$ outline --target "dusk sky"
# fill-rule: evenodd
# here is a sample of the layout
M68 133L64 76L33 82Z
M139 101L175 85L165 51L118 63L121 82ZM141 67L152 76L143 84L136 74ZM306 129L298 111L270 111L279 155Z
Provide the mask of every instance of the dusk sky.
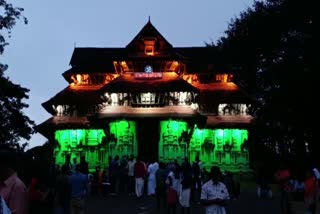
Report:
M10 45L6 47L4 54L0 62L10 65L5 74L15 83L30 89L29 98L26 102L31 106L24 111L38 125L52 116L40 105L69 85L61 74L70 68L69 63L74 47L125 47L147 22L150 15L152 23L159 31L174 47L195 46L204 46L205 42L217 41L223 35L231 19L239 15L239 13L252 5L254 0L204 0L200 1L188 0L148 0L129 0L125 1L121 0L116 1L96 0L87 1L79 0L42 0L38 1L32 0L18 1L9 1L25 10L24 14L28 19L28 25L23 25L22 21L18 21L12 32L12 37L8 40ZM37 133L31 139L29 148L43 144L47 139Z

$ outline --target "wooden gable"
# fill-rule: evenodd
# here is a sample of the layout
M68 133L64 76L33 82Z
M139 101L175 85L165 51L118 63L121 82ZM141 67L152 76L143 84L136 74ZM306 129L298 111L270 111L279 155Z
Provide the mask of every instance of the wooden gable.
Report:
M154 56L160 56L166 53L172 49L172 46L160 33L152 24L149 20L141 30L134 38L126 47L131 54L129 55L136 55L149 56L147 55Z

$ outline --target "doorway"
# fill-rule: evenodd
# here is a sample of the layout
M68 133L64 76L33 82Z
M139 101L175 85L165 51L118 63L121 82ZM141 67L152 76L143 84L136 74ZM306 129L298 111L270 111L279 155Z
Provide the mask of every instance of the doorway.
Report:
M137 132L138 150L138 154L142 160L147 161L158 161L158 147L159 141L159 121L153 118L144 118L137 121Z

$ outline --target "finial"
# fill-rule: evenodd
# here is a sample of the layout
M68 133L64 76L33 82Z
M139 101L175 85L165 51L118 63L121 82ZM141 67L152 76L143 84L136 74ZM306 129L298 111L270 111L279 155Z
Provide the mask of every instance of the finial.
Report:
M148 22L150 22L150 15L148 18Z

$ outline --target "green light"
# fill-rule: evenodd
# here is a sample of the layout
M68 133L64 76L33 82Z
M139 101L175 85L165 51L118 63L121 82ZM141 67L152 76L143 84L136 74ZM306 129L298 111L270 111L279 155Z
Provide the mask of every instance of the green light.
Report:
M244 129L201 129L193 125L189 126L187 122L174 120L168 120L164 121L160 121L159 159L159 161L168 162L176 159L180 162L187 156L191 162L194 161L196 156L199 155L204 167L208 168L214 165L219 166L222 170L237 171L245 171L249 170L249 154L246 143L248 139L248 131ZM138 146L136 134L136 121L119 120L108 123L104 129L75 129L59 130L55 132L55 138L59 145L55 148L56 163L60 165L64 164L66 155L70 153L71 159L75 158L79 162L80 156L84 156L88 162L91 172L98 164L104 170L108 164L108 156L114 157L117 155L121 157L125 155L138 155Z
M241 129L217 129L213 130L209 129L204 129L200 130L196 128L195 129L192 136L190 142L189 150L190 154L190 161L194 161L196 156L199 155L202 162L204 166L209 168L214 165L220 166L222 170L237 171L245 171L249 170L249 155L247 149L242 149L244 148L244 144L248 139L248 131Z
M70 129L66 130L59 130L55 132L55 139L59 144L59 146L55 148L56 164L61 165L65 163L65 156L70 153L72 162L75 157L78 164L80 160L80 156L84 155L88 161L92 162L91 166L97 164L98 160L98 153L89 153L85 152L91 147L92 148L102 143L103 138L105 137L105 132L101 129Z
M204 167L209 168L214 165L219 166L222 170L237 171L245 171L249 170L249 155L247 149L244 149L244 144L248 139L248 131L243 129L199 129L195 124L193 129L189 128L187 122L182 121L169 120L160 122L160 131L159 154L159 161L167 162L175 160L182 161L184 157L189 157L190 162L194 161L196 156L199 155ZM189 140L188 135L192 130L193 132Z
M108 157L118 155L121 157L125 155L137 155L136 125L134 121L121 120L119 121L112 122L106 125L106 132L102 129L73 129L59 130L55 132L55 139L59 145L55 149L56 164L63 165L65 162L65 158L67 154L71 154L71 163L75 157L78 164L80 160L80 156L84 156L89 164L90 171L94 171L95 167L99 165L102 169L106 169L108 162Z
M167 162L172 161L176 159L180 161L184 159L183 158L188 156L188 145L186 141L187 140L183 138L183 133L188 133L187 122L181 121L169 120L165 120L167 121L160 121L160 131L159 154L159 161Z
M121 120L122 121L117 121L109 123L110 131L110 135L111 137L109 147L109 155L113 157L117 155L121 157L125 155L129 155L130 156L132 154L136 156L137 154L137 148L136 127L136 123L135 121L131 121Z
M218 129L217 132L219 137L223 137L224 132L222 131L224 130Z

